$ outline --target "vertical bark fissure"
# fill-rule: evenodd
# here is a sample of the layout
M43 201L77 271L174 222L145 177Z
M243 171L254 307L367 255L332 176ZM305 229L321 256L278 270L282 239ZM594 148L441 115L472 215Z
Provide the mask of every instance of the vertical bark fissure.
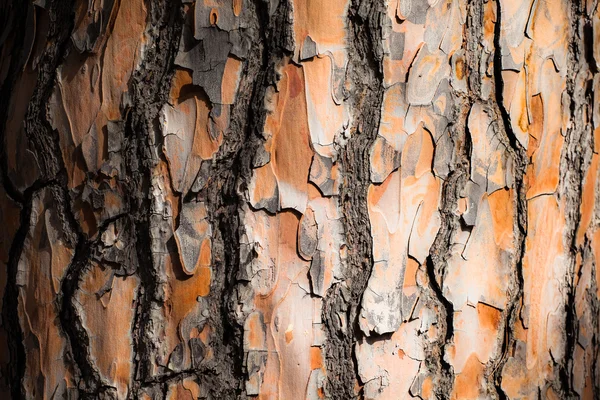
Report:
M83 375L84 391L95 394L100 382L99 375L89 355L89 338L73 302L80 278L90 253L90 245L77 222L72 210L69 192L67 185L67 172L60 148L58 132L52 128L46 116L46 105L51 95L58 68L69 48L69 39L73 24L73 8L71 2L58 2L47 5L50 22L48 37L49 44L46 48L40 63L36 87L29 104L25 119L25 132L34 150L43 181L54 182L49 187L55 202L62 226L62 232L67 245L75 247L75 256L64 277L57 298L59 313L60 328L67 338L70 346L72 359L76 362L74 366ZM25 214L31 214L31 201L25 206L29 210ZM13 300L18 308L18 297Z
M429 286L424 289L439 306L438 321L439 332L438 339L427 348L427 366L436 378L436 393L439 398L449 398L452 391L454 373L453 368L445 358L445 347L452 341L454 334L454 305L444 295L444 279L447 268L447 261L450 254L453 236L461 227L460 217L456 213L457 202L462 196L466 184L470 177L471 136L467 124L468 113L473 102L472 92L466 95L457 91L453 91L454 100L453 117L448 127L451 139L454 144L454 160L450 167L450 171L445 181L443 181L440 208L440 227L432 245L425 266Z
M513 232L514 236L515 252L509 286L509 298L507 306L502 314L503 327L500 357L490 362L495 379L495 386L496 394L502 399L507 398L501 387L502 369L508 358L509 349L514 345L514 328L519 316L523 295L524 286L523 279L523 259L525 252L525 241L527 233L527 205L525 181L525 174L528 163L528 157L525 149L518 139L512 127L509 113L504 102L504 81L502 75L502 64L501 41L502 8L500 0L496 0L496 20L494 24L494 31L493 78L494 84L492 106L498 119L492 123L500 141L506 148L512 160L512 169L514 196L514 208L515 212Z
M18 190L9 177L8 170L8 157L6 146L8 117L10 104L18 75L20 67L19 57L14 56L11 61L8 72L0 90L0 165L2 176L2 185L7 194L16 201L22 204L26 203L26 196ZM27 14L25 2L14 2L15 8L13 11L13 31L15 32L17 42L13 45L13 49L22 49L25 35L24 33L26 16ZM10 18L11 14L9 11L6 15Z
M60 306L59 319L63 330L68 338L71 354L80 375L78 389L80 398L98 398L98 396L107 395L117 389L110 386L103 380L91 354L90 337L84 325L81 312L76 305L76 295L79 290L86 271L90 266L90 259L97 248L102 245L101 238L103 233L108 227L112 223L123 217L123 215L118 215L105 221L99 228L97 238L93 240L87 240L82 234L78 240L73 258L61 282L61 287L58 299Z
M215 158L214 171L210 180L222 182L222 186L211 186L207 193L211 223L217 229L213 239L213 270L218 271L219 276L215 284L211 284L211 298L220 318L219 326L222 332L223 346L228 348L227 355L229 359L220 362L229 362L229 372L235 380L235 386L232 381L229 390L243 393L244 372L243 367L243 322L237 321L235 314L236 304L232 304L235 297L236 275L240 268L240 239L243 229L239 211L244 200L241 194L250 176L250 164L263 125L266 112L263 108L266 87L265 72L267 70L271 51L265 34L269 26L268 17L268 3L256 1L253 4L255 10L257 26L254 27L256 34L240 83L236 102L233 107L230 125L223 142Z
M240 268L240 238L244 229L240 214L240 210L244 201L244 193L251 175L251 162L257 148L260 144L266 113L264 102L266 89L276 81L275 70L277 63L282 59L285 47L279 40L285 43L288 25L285 20L287 2L281 2L273 18L269 18L269 3L256 0L253 4L257 24L250 28L255 34L248 58L245 62L236 100L231 112L231 119L223 141L213 161L209 182L220 182L210 186L200 196L206 196L209 216L212 226L216 228L213 237L213 247L212 267L214 275L208 300L215 317L210 322L219 339L215 352L217 358L216 365L219 376L215 375L209 387L215 398L230 398L244 395L244 383L243 322L236 318L235 292L237 283L237 274Z
M354 116L348 140L340 151L340 171L344 178L340 186L340 200L348 252L346 269L349 286L344 282L334 284L327 292L323 302L323 320L326 330L325 359L327 374L326 394L330 397L355 398L354 386L359 379L353 345L363 335L358 325L358 313L362 296L367 284L373 265L373 246L368 212L367 193L370 182L370 151L378 132L383 98L383 75L382 24L385 8L383 2L352 1L349 7L348 26L349 65L346 78L352 83L350 97Z
M432 245L425 264L429 286L426 291L431 290L430 296L440 307L438 324L440 333L437 340L427 347L427 366L436 378L436 395L442 399L449 398L453 385L453 367L444 359L445 347L452 340L454 331L453 320L454 309L453 305L443 294L443 285L451 243L452 235L459 226L460 222L454 211L461 192L469 177L468 167L469 137L464 118L457 119L455 129L452 123L449 128L453 134L456 154L459 159L454 165L443 185L440 211L441 219L441 225Z
M8 379L12 397L16 399L25 397L21 383L25 372L25 348L23 344L23 334L18 317L18 298L19 292L16 281L19 259L23 250L25 238L29 229L32 203L32 196L37 189L37 183L21 194L8 176L8 165L6 143L8 112L20 65L19 58L15 56L11 61L8 73L2 85L0 97L0 165L2 173L2 185L8 196L18 202L21 208L20 215L20 224L12 240L8 255L7 270L7 280L3 298L2 317L2 328L6 330L10 356L9 360L13 368L9 369L10 375ZM24 41L24 28L27 12L25 2L14 2L15 7L12 11L13 30L17 33L13 49L21 49ZM7 17L12 16L9 10Z
M582 263L586 263L586 260L590 260L591 267L590 276L590 287L587 288L584 296L592 328L590 345L592 348L592 358L590 361L590 369L589 373L592 378L592 390L593 398L598 398L600 395L600 389L598 380L596 379L597 375L598 362L600 355L600 300L598 297L597 263L593 254L593 244L586 234L581 250L582 254ZM575 291L581 289L576 286Z
M10 362L13 367L9 369L10 373L9 380L11 395L14 399L25 398L25 393L22 384L26 366L26 351L23 341L23 333L18 316L19 288L17 284L17 278L19 261L23 251L26 238L30 228L31 215L33 196L40 190L49 185L40 181L36 181L31 187L25 190L22 197L20 217L20 224L11 244L7 266L7 279L3 301L2 318L3 326L7 333L8 337L8 345L10 353Z
M29 223L31 212L31 194L25 193L25 199L22 204L22 209L20 215L20 225L13 240L9 253L9 259L7 265L7 281L4 294L2 315L3 327L6 330L8 339L8 346L10 353L10 361L13 368L10 369L9 383L11 390L11 394L14 399L24 398L24 394L21 383L25 370L25 348L23 342L23 332L20 326L18 315L18 302L19 290L17 286L16 280L18 268L18 261L23 250L25 238L29 229Z
M555 361L558 365L558 382L552 382L555 388L564 398L573 398L577 397L573 384L573 371L574 353L579 330L575 301L576 292L577 256L584 257L584 249L577 243L577 233L580 227L582 198L584 179L591 160L593 148L593 127L590 120L593 113L591 106L593 102L593 72L590 67L590 60L586 59L585 26L591 23L580 2L572 1L569 8L569 15L571 31L567 62L567 94L569 98L569 123L566 130L560 165L560 183L559 198L564 198L565 204L566 231L564 235L565 247L569 257L568 265L564 283L566 294L564 301L566 340L563 358Z
M454 104L448 128L454 147L452 161L449 174L442 184L442 191L440 203L440 227L429 252L425 265L425 269L428 280L428 286L424 288L430 297L438 306L438 322L439 336L427 349L427 366L436 379L435 391L438 398L450 398L454 384L455 374L453 366L446 360L446 346L452 342L454 337L454 304L444 296L444 283L454 235L461 230L469 230L473 229L464 225L456 211L459 199L465 196L465 188L471 177L471 162L472 140L467 121L471 107L478 101L481 82L478 72L480 64L482 23L481 18L482 5L478 2L470 2L467 6L467 19L463 35L463 46L465 50L465 62L463 74L467 77L467 91L452 90Z
M254 0L253 5L256 16L256 24L254 28L256 36L240 82L236 102L233 107L231 121L226 137L215 158L211 180L223 183L209 188L207 196L209 200L209 212L213 226L219 227L214 238L213 247L219 249L213 257L213 266L220 274L216 280L218 287L211 285L211 293L217 291L215 307L219 308L223 333L223 346L227 346L230 359L221 363L229 362L232 376L237 379L237 386L229 386L230 390L236 389L238 398L245 398L244 380L250 375L244 368L243 328L246 315L238 310L239 290L249 282L239 280L239 272L243 266L240 258L241 246L241 238L246 232L241 212L252 175L252 162L257 150L265 142L264 127L268 112L265 102L270 88L276 88L281 77L277 69L293 54L294 45L291 16L291 2L286 0L280 1L276 9L271 13L269 1L264 0Z
M134 321L132 325L133 349L133 374L129 398L140 397L140 390L146 385L162 381L149 376L152 363L152 351L156 348L152 339L153 325L152 311L161 305L160 282L158 267L152 257L152 245L150 217L153 211L151 205L151 180L153 168L157 161L151 149L153 142L161 135L157 120L160 108L167 102L175 56L177 52L183 20L180 1L147 1L148 19L146 30L148 40L140 66L133 74L130 83L131 102L124 112L125 118L125 137L127 144L124 158L129 181L127 185L127 202L133 215L138 261L137 272L140 282L137 294Z

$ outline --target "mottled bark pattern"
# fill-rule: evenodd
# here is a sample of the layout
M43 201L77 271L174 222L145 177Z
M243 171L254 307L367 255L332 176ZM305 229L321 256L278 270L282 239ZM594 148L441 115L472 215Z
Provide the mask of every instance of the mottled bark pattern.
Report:
M597 0L22 0L0 4L0 216L4 227L0 236L0 398L79 399L529 399L600 398L600 275L596 269L600 254L600 5Z

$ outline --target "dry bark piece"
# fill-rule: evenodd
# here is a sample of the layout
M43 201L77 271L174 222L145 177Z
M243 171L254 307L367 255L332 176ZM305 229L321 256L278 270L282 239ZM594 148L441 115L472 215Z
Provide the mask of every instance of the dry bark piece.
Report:
M337 180L338 168L336 164L334 164L331 158L322 156L317 153L315 153L312 160L309 177L309 181L317 186L323 196L332 196L338 194L338 184Z
M378 136L373 145L371 152L370 162L371 168L371 181L374 183L382 183L389 175L393 171L400 167L400 154L382 137Z
M407 102L411 105L427 105L431 103L442 79L449 76L450 71L450 67L447 56L441 51L436 49L429 49L424 45L420 50L412 65L407 84Z
M182 265L184 272L188 275L193 275L199 267L210 267L211 263L211 243L212 229L210 224L207 220L206 207L203 202L191 202L189 203L183 203L179 217L179 225L174 233L177 244Z
M305 61L310 59L318 55L316 43L313 41L311 37L307 35L304 41L302 48L301 57L301 61Z
M426 20L427 12L430 6L429 1L427 0L402 0L398 2L397 16L404 21L405 19L415 24L424 24Z
M301 257L307 260L311 260L317 248L318 233L318 229L313 210L311 208L307 208L300 221L298 233L298 251Z

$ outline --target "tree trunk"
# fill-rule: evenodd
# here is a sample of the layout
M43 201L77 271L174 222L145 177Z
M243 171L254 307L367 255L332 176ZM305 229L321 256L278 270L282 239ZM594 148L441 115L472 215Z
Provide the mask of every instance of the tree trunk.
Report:
M0 5L1 234L0 239L0 398L52 399L355 399L533 399L600 398L600 275L595 267L600 256L600 7L597 0L86 0L16 0Z

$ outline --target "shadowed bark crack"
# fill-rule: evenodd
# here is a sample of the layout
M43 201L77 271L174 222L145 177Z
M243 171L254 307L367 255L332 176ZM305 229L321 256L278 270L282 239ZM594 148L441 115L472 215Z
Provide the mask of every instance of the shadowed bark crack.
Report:
M504 81L502 75L501 30L502 16L502 8L500 0L496 0L496 21L494 27L494 58L493 62L494 98L492 105L499 119L493 123L499 139L505 146L512 160L512 173L513 179L515 220L513 229L515 250L509 287L509 300L507 306L502 314L503 328L501 356L496 360L491 360L488 365L494 375L496 394L501 398L507 398L501 387L502 369L509 356L509 350L515 345L514 330L521 311L523 295L523 257L525 253L525 242L527 231L527 209L526 188L524 178L529 159L525 149L519 141L512 128L510 116L504 101Z
M20 219L20 224L11 244L7 266L7 281L3 301L2 316L3 326L7 333L8 337L8 346L10 353L10 362L13 367L9 369L10 373L9 380L11 394L14 399L25 398L25 392L22 386L22 381L25 373L26 361L26 350L23 343L23 331L20 324L18 311L19 305L19 287L17 284L17 278L19 261L23 252L25 241L30 229L33 197L38 191L46 187L49 183L44 183L40 181L36 181L32 186L25 190L22 196Z
M26 394L21 385L25 370L26 352L23 343L23 336L18 315L19 291L16 281L19 259L23 250L24 242L29 230L33 195L43 187L48 187L54 198L66 243L73 246L84 238L71 210L70 196L68 194L66 169L61 155L58 134L50 125L46 117L46 105L51 95L58 65L67 50L68 40L73 24L73 11L71 2L54 2L47 5L47 11L51 22L48 31L49 44L44 51L39 65L36 88L29 102L25 120L25 132L33 148L42 177L21 196L9 180L6 170L6 149L3 145L3 183L8 193L21 202L22 208L20 226L11 248L8 266L8 277L3 310L10 339L11 358L16 366L11 378L11 391L14 398L24 398ZM13 91L14 76L19 71L13 70L8 83L3 88L3 94L9 94ZM67 335L71 327L69 320L61 319L61 324ZM78 346L73 336L72 345ZM3 132L2 139L7 133ZM4 114L3 121L7 121ZM6 129L5 122L2 129ZM66 300L70 300L69 293ZM6 108L2 107L4 113Z
M233 106L229 128L215 158L209 180L224 183L219 186L213 185L199 195L206 198L212 226L217 227L213 240L215 278L208 299L220 320L213 322L223 340L219 344L222 354L220 371L229 376L227 386L216 382L213 387L223 390L222 396L245 397L244 381L249 377L244 368L243 329L244 321L238 312L238 290L244 283L237 279L241 267L240 252L240 239L245 230L240 212L246 200L245 196L252 174L252 161L258 149L264 142L264 127L268 112L265 106L268 88L276 88L280 77L276 69L293 53L294 43L292 32L291 5L290 1L280 1L277 8L271 13L269 1L255 0L252 4L256 16L255 24L250 28L254 36L249 56L245 62L236 102Z
M382 24L385 8L382 1L369 2L356 0L351 2L348 14L348 41L349 63L346 79L350 81L352 86L350 95L351 107L354 111L353 125L349 128L350 136L340 152L340 171L345 178L340 186L340 199L348 251L347 262L347 282L336 283L328 291L324 299L322 316L326 331L325 358L327 373L326 395L350 399L357 396L354 392L355 384L359 379L353 345L363 335L358 324L359 307L373 264L373 246L368 212L367 193L370 182L370 151L378 132L383 98L383 73Z
M459 200L470 176L471 137L467 125L468 114L472 103L468 97L455 92L455 106L453 112L454 116L448 126L454 146L455 160L451 166L447 179L443 182L440 209L441 224L438 232L430 249L425 265L429 286L423 289L433 301L438 304L438 324L439 334L437 339L426 349L427 355L426 361L428 368L436 378L436 395L440 398L449 398L454 382L454 372L452 367L445 359L445 347L452 341L454 334L454 306L444 295L444 280L453 237L457 230L461 228L461 222L455 211Z
M155 320L152 313L162 305L163 297L160 291L160 281L158 268L152 257L152 245L150 217L153 211L151 204L151 188L152 172L157 161L152 150L152 145L161 134L158 124L158 115L161 108L167 101L173 72L173 63L177 52L183 21L182 5L180 1L148 1L147 32L148 40L140 66L133 74L130 81L131 100L129 105L123 113L125 117L125 144L124 157L128 177L126 199L133 216L138 261L137 272L140 279L140 284L136 298L135 317L132 325L133 349L133 376L128 398L138 398L146 382L150 382L155 378L151 376L152 357L157 345L152 335Z
M586 26L592 24L585 10L585 5L572 0L569 4L569 15L571 30L569 48L568 47L566 93L569 98L569 123L566 130L565 139L561 155L559 197L565 201L566 228L564 242L569 258L566 276L563 283L566 293L564 301L566 340L563 358L556 361L558 365L558 381L551 384L563 398L579 398L574 389L574 354L579 332L579 323L575 301L577 289L576 282L578 255L584 260L585 243L579 244L577 240L577 233L579 229L582 215L581 209L584 179L592 158L593 145L592 107L594 95L593 81L596 67L587 56L590 38L585 33Z
M38 181L23 193L18 190L8 176L8 166L6 142L8 114L10 100L20 68L19 57L13 57L9 66L9 70L0 90L0 164L2 176L2 185L8 196L20 204L21 208L19 227L13 238L9 251L6 269L7 279L3 300L2 315L2 327L6 330L10 364L14 366L9 370L8 382L13 399L24 398L24 393L21 382L25 372L25 349L23 343L23 332L20 325L18 315L18 302L19 290L16 283L19 259L22 253L26 236L29 230L32 202L32 196L43 185ZM12 10L7 10L7 18L11 18L14 25L14 31L22 34L17 34L13 49L21 49L24 41L25 22L27 17L27 2L14 2Z
M109 398L116 398L116 388L110 386L103 380L91 354L90 345L90 337L83 323L81 312L76 305L76 296L85 273L90 264L89 260L97 247L102 245L101 236L111 223L123 216L119 215L106 221L99 229L99 233L96 239L92 241L88 240L81 234L75 248L75 253L62 281L60 291L57 297L60 305L59 317L62 329L66 334L71 351L71 355L79 372L79 397L83 399L93 399L102 396Z

